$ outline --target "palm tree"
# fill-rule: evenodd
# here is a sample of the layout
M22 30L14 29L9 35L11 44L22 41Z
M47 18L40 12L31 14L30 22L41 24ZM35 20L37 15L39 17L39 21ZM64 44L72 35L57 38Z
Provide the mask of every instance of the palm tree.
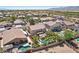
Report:
M38 43L39 37L37 36L32 36L33 44L34 47L39 47L40 45Z
M37 40L40 38L37 36L32 36L32 40L37 43Z

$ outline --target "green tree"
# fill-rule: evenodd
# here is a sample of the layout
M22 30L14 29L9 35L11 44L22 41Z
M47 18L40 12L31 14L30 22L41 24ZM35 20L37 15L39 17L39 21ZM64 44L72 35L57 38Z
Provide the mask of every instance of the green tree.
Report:
M16 17L15 16L11 16L7 18L8 21L12 23L16 20Z
M74 35L72 31L70 30L65 30L64 33L64 39L67 40L68 40L74 37Z
M32 19L29 20L30 25L34 25L35 23L36 22Z
M36 43L38 42L36 41L40 38L37 36L32 36L32 40Z
M30 18L31 19L33 18L30 16L26 16L26 18L25 22L29 22Z
M58 33L50 31L46 32L47 35L46 38L49 39L56 41L59 41L60 37L58 34Z
M32 36L33 44L34 47L39 47L40 45L38 43L39 37L37 36Z

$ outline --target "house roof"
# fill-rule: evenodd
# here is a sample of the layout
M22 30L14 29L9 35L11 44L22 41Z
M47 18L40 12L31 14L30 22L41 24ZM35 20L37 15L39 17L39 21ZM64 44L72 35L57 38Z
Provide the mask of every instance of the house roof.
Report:
M38 17L33 17L33 19L38 19Z
M38 23L40 24L37 24L29 26L30 29L33 30L44 29L45 27L46 26L42 23Z
M56 22L50 21L49 22L45 22L45 24L49 26L54 26L52 25L56 24Z
M9 25L13 25L11 23L4 21L2 22L0 22L0 25L2 26Z
M15 28L12 28L12 29L4 31L2 34L3 38L2 37L3 41L3 44L6 44L11 41L15 39L16 38L26 38L25 34L19 29Z
M51 20L55 18L50 17L43 17L39 19L44 20Z
M76 18L72 17L72 19L79 20L79 18Z
M65 21L63 22L67 25L74 25L76 23L73 22Z
M14 24L16 24L25 23L20 19L16 19L14 22Z

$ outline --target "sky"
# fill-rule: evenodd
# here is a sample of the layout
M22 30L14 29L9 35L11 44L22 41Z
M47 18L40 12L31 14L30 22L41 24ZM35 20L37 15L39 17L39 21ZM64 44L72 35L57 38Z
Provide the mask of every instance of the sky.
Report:
M24 9L22 10L26 9L28 10L31 9L31 10L35 9L33 10L38 9L44 9L57 8L61 6L0 6L0 9L4 9L2 10L7 9L13 10L14 8L14 10L19 9Z
M62 6L79 6L79 0L0 0L0 9L43 9L56 8ZM15 6L16 6L16 7L15 8Z
M0 0L0 6L78 6L79 4L79 0Z

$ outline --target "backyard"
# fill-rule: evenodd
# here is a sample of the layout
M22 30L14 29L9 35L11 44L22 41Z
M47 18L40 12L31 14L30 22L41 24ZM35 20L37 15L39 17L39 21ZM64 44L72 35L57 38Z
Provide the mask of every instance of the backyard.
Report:
M60 32L56 32L48 31L46 32L46 36L42 38L41 38L38 36L37 35L33 36L32 37L33 43L34 41L33 46L34 48L42 46L47 46L48 44L55 43L60 41L64 41L69 40L72 38L77 37L75 36L79 34L77 33L76 32L69 29L66 29Z

